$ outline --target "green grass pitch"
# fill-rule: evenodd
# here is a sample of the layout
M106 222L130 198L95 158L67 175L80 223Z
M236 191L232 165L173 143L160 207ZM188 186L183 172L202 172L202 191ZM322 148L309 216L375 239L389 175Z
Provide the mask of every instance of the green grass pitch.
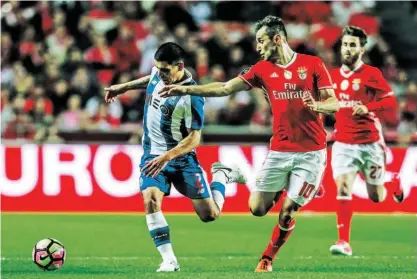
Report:
M352 245L355 257L348 258L331 256L327 250L336 238L335 215L299 215L294 233L282 249L274 265L275 271L271 274L257 274L253 272L260 255L269 239L272 228L276 220L274 214L261 218L244 215L225 215L213 223L202 223L195 215L166 215L171 231L171 238L174 249L181 265L181 272L160 274L154 272L160 262L160 257L150 238L143 215L33 214L2 214L1 227L2 246L1 251L2 279L83 279L190 278L220 278L224 279L253 278L305 278L360 279L373 278L377 279L416 278L417 217L409 215L405 216L399 215L373 216L365 215L353 217ZM52 237L62 241L67 249L67 261L62 269L54 272L44 272L37 268L30 258L32 248L37 241L47 237Z

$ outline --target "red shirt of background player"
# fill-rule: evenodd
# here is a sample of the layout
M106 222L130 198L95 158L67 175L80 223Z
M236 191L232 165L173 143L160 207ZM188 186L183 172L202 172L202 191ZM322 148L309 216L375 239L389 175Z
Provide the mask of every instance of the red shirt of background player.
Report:
M265 95L271 105L273 117L273 135L271 141L271 149L275 151L292 152L306 152L324 149L326 146L326 134L320 113L314 112L305 106L301 98L305 94L311 94L315 100L320 101L319 89L332 88L332 82L329 74L321 59L315 56L306 55L295 53L290 62L285 66L272 63L264 60L257 63L252 67L242 72L239 77L252 87L256 87L261 88L265 91Z
M345 72L342 68L335 69L331 71L331 77L334 83L334 87L337 99L339 100L340 108L336 114L335 135L335 141L351 144L361 144L378 142L381 138L381 126L372 106L374 102L390 96L395 96L390 86L384 78L380 70L372 66L361 63L352 71ZM360 104L367 106L369 113L366 115L352 115L354 106ZM396 106L395 99L390 98L386 100L390 103L384 108L390 108L395 109Z

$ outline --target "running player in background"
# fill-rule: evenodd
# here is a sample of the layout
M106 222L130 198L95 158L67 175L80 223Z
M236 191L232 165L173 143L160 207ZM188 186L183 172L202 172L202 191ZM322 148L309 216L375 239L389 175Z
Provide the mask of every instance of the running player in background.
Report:
M288 193L280 212L278 223L274 228L271 238L255 270L257 272L267 272L272 271L272 262L279 250L291 234L295 225L295 216L297 211L314 197L320 184L326 165L326 134L322 122L321 113L335 113L339 107L338 101L335 97L330 77L323 63L318 57L300 54L293 51L288 44L287 35L283 21L279 17L268 16L255 24L256 33L257 49L263 60L243 72L237 77L225 83L213 83L201 86L167 86L160 92L161 96L189 95L218 97L228 95L255 87L262 88L265 92L265 96L270 103L273 115L273 134L269 153L256 180L256 184L250 195L249 204L252 214L256 216L264 216L274 205L286 189Z
M337 213L337 223L339 239L330 249L333 254L352 255L352 250L350 244L350 227L352 215L352 186L359 171L363 174L365 179L369 198L375 202L381 202L385 199L386 191L384 187L385 171L385 146L380 123L374 112L396 109L396 100L392 90L379 69L363 63L362 58L365 51L365 46L367 39L367 35L362 29L352 26L346 26L342 32L341 53L342 67L331 71L331 77L334 83L335 92L340 104L340 110L336 113L335 136L335 142L332 149L332 168L338 191L337 198L339 205ZM403 201L403 192L400 186L398 175L394 175L389 186L394 192L394 199L398 202Z
M225 184L234 182L245 183L246 181L239 171L228 168L219 163L215 163L212 167L213 180L209 189L194 149L199 145L204 121L204 98L196 96L191 96L162 98L156 93L166 85L173 84L187 86L196 84L189 71L184 68L184 62L185 54L183 49L175 43L165 43L159 47L154 56L155 65L150 75L141 78L127 83L115 85L105 88L107 92L105 100L110 103L120 94L133 89L146 89L146 97L143 122L144 134L142 140L144 152L141 161L140 191L143 197L146 213L146 222L152 238L163 259L157 272L165 272L178 271L180 267L172 247L170 239L170 231L166 220L161 210L162 201L164 196L169 195L172 182L180 193L191 199L197 214L203 222L213 221L218 217L223 207L225 192Z

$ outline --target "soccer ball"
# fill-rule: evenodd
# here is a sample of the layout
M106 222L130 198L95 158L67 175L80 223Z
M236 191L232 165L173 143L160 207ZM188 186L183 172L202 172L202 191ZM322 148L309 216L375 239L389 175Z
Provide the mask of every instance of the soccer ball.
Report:
M37 266L43 270L51 271L56 270L62 267L65 261L66 255L66 251L63 244L57 240L52 238L46 238L48 239L43 239L38 242L33 249L32 254L32 258L34 262Z

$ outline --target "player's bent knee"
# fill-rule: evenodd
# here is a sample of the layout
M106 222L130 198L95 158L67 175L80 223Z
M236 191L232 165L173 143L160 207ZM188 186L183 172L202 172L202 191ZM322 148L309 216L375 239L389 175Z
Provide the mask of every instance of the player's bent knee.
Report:
M380 203L384 201L384 197L381 195L379 195L375 193L376 194L373 194L369 195L370 200L376 203Z
M199 213L199 212L197 213L201 221L207 223L207 222L211 222L215 220L216 220L219 215L219 212L215 210L210 210L212 211L207 211Z
M279 216L279 224L284 227L286 227L290 224L294 217L293 216L290 212L281 212Z
M148 191L145 191L142 193L144 202L145 209L147 213L153 213L157 212L161 210L161 200L157 195L153 193Z
M253 215L259 217L261 217L267 214L267 209L266 211L265 207L261 206L253 206L255 207L250 206L250 210L252 214Z

